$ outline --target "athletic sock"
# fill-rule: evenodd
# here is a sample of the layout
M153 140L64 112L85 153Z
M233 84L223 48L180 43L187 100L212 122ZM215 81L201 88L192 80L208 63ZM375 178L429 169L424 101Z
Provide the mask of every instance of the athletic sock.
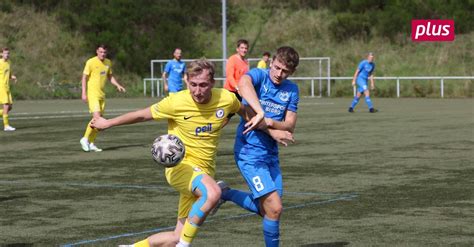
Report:
M88 138L89 142L90 143L94 143L99 131L97 129L93 129L91 128L92 130Z
M278 247L279 245L279 239L280 235L279 228L279 220L274 220L264 217L262 222L263 228L263 232L264 236L265 244L266 247Z
M199 229L199 226L195 225L195 224L190 222L189 219L187 219L183 227L181 234L179 243L183 244L179 246L189 246L193 240L195 236L196 236Z
M3 122L4 126L9 126L9 123L8 114L3 114Z
M150 247L148 240L149 239L145 239L143 240L133 244L134 247Z
M358 103L359 102L359 98L358 97L354 97L354 98L351 104L351 108L355 108L355 107Z
M86 129L85 133L84 134L84 138L90 139L89 138L90 136L93 130L94 129L90 127L90 123L88 123Z
M373 108L373 106L370 96L366 96L365 99L366 104L367 104L369 109Z
M222 199L226 200L227 201L231 201L243 208L247 210L255 213L259 213L259 204L258 199L254 199L251 193L241 191L232 189L230 189L222 195Z

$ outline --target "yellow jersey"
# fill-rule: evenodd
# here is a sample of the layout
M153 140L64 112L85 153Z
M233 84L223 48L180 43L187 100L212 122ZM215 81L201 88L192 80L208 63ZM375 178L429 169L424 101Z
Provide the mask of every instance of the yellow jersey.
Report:
M112 64L109 59L105 59L102 62L97 56L89 59L86 63L83 73L88 76L87 87L87 98L97 98L101 99L105 98L104 88L107 80L112 74Z
M185 145L186 151L183 163L193 164L210 174L214 174L215 170L215 160L218 142L221 132L221 126L229 114L238 112L240 108L240 102L233 93L221 88L213 88L210 102L203 104L196 103L193 99L189 90L184 90L171 95L151 106L151 112L155 120L168 119L168 133L178 136L182 140Z
M257 65L257 68L263 69L267 69L267 64L264 60L260 60Z
M4 89L5 91L9 91L9 82L11 75L10 66L10 62L3 59L0 59L0 88Z

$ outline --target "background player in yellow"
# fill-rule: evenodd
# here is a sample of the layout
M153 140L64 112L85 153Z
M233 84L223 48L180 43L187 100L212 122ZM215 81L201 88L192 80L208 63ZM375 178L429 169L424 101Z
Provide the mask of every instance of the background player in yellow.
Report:
M16 129L9 125L9 121L8 116L9 113L12 109L12 103L13 105L12 97L10 91L10 87L9 83L10 79L14 80L16 83L16 76L11 73L9 58L10 53L9 49L5 47L6 48L2 48L2 59L0 59L0 102L3 106L2 113L3 122L4 126L4 131L15 131Z
M267 69L268 67L269 59L271 55L269 52L264 52L262 56L262 59L258 62L257 67L258 68L263 69Z
M87 61L83 72L82 81L82 100L89 105L89 111L93 116L95 118L102 116L105 108L105 94L104 89L107 79L116 87L119 92L124 92L126 91L124 87L118 83L112 73L112 65L110 60L106 58L107 54L107 46L102 44L96 47L96 52L97 56L91 58ZM84 135L80 142L83 151L87 152L92 151L99 152L103 150L95 146L94 142L98 133L98 130L91 128L89 122Z
M228 114L239 112L241 104L234 94L224 89L214 88L214 65L203 58L190 63L187 72L187 89L176 93L147 108L126 114L107 120L99 116L93 119L91 123L93 127L101 130L115 126L153 120L168 119L168 133L178 136L186 146L186 153L182 162L176 166L165 170L166 178L169 184L177 190L180 194L177 223L174 231L157 233L133 245L134 247L149 246L189 246L196 235L198 230L211 210L216 204L220 197L221 191L213 178L215 173L215 159L218 141L221 131L221 126Z

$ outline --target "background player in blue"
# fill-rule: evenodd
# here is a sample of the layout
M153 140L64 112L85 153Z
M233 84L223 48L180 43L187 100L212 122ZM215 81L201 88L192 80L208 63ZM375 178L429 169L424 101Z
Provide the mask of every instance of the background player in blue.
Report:
M375 113L377 111L373 107L372 100L371 102L370 94L367 83L368 79L370 79L371 83L370 89L373 90L375 86L373 75L373 71L375 70L374 55L370 52L367 57L367 59L360 62L355 72L352 83L352 86L355 86L357 82L357 92L348 110L350 112L354 112L354 108L358 103L362 93L365 95L365 100L371 113Z
M270 69L265 70L259 69L253 69L241 78L238 84L238 89L243 99L243 104L251 107L256 115L252 120L246 122L242 119L238 127L234 149L235 160L240 171L252 193L230 189L223 183L218 183L222 189L221 199L225 201L229 200L242 207L263 217L263 233L266 246L278 246L280 233L279 228L279 221L282 210L282 200L283 188L282 177L279 162L277 141L271 138L266 132L259 129L248 131L255 126L263 125L268 128L282 130L293 133L296 124L297 114L297 107L299 100L299 93L297 85L286 78L295 72L299 62L299 55L293 48L284 46L278 49L273 58Z
M164 70L162 76L164 83L164 92L175 93L180 91L183 89L183 85L182 78L186 82L187 78L186 77L186 67L185 62L181 61L182 51L180 48L176 48L173 53L174 58L167 63Z

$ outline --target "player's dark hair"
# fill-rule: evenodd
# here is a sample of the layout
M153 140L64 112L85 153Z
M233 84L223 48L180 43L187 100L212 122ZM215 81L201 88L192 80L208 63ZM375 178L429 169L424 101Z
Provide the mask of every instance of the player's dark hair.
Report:
M187 70L186 75L187 73L188 78L194 77L201 74L204 70L207 70L209 74L210 80L214 81L215 68L213 63L204 58L202 58L191 62L188 67Z
M264 52L262 56L266 56L270 57L271 56L270 52L266 51L267 52Z
M7 47L3 47L2 49L2 53L4 51L9 51L9 48Z
M103 48L104 50L108 50L108 46L104 44L99 44L96 46L96 50L100 48Z
M273 61L278 60L283 63L290 68L290 69L295 70L299 63L299 55L296 50L291 47L287 46L283 46L279 48L278 48L273 58Z
M247 45L247 48L249 46L249 42L247 40L243 39L239 39L237 42L237 47L236 45L237 49L241 44L243 44Z

